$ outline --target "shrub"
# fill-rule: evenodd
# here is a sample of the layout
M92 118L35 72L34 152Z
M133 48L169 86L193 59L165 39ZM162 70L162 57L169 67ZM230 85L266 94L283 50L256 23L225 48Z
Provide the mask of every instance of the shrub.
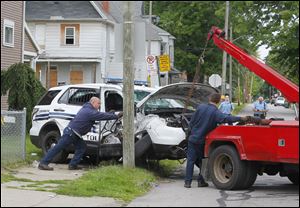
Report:
M2 70L1 73L1 96L6 94L8 90L8 104L10 110L22 110L25 106L27 110L26 122L26 126L27 132L31 127L31 117L32 111L41 96L45 93L46 89L42 85L39 80L36 79L33 69L27 64L21 63L17 63L10 66L6 71Z

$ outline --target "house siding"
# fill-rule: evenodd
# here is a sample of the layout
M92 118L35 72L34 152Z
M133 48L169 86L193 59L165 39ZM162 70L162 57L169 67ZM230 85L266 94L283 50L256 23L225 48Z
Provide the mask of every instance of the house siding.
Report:
M11 65L22 61L22 45L23 23L23 1L1 1L1 70L6 69ZM8 47L3 45L3 37L4 33L3 29L4 19L6 19L10 20L14 22L14 47Z
M34 45L32 41L27 32L25 32L25 36L24 41L25 41L24 46L24 51L37 53L38 51Z
M23 28L23 7L24 1L1 1L1 70L5 70L6 69L11 65L15 63L22 62L22 54ZM4 31L3 29L4 19L7 19L14 22L14 47L8 47L3 45L3 39ZM8 109L7 96L8 95L4 96L1 96L1 110L6 110Z
M47 57L61 57L94 58L101 58L105 57L106 53L106 29L105 25L97 23L90 23L70 22L64 23L66 22L56 22L54 23L46 23L46 30L45 32L47 35L45 42L45 49L47 53ZM80 24L79 45L73 46L67 46L61 45L61 24ZM31 32L34 37L36 37L35 23L32 22L28 24Z

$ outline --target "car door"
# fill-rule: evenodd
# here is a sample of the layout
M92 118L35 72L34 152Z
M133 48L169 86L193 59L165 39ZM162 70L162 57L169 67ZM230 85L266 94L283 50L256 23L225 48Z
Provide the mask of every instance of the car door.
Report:
M78 112L82 107L85 103L89 101L91 97L95 96L96 97L100 97L100 89L97 87L94 88L90 87L84 87L80 86L80 87L73 86L66 90L66 91L58 101L58 103L57 107L53 109L53 114L58 118L62 118L61 122L61 126L66 127L71 120L75 117ZM83 136L83 139L87 141L98 141L99 139L99 126L96 122L92 128L90 132Z

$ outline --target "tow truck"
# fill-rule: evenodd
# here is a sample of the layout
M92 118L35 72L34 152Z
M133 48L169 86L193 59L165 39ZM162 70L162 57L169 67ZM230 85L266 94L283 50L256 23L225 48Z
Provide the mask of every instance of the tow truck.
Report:
M298 186L299 182L299 117L296 105L296 102L299 106L299 87L290 81L273 69L254 57L248 54L243 50L228 40L224 39L225 32L217 27L213 26L208 34L207 40L213 40L215 45L226 52L234 58L241 64L271 85L278 89L295 107L296 116L295 120L282 120L270 119L267 125L254 124L238 125L231 126L227 125L220 125L206 136L205 152L204 156L208 158L208 171L212 181L216 188L226 190L246 189L252 186L256 179L258 174L279 175L283 177L287 176L290 181Z

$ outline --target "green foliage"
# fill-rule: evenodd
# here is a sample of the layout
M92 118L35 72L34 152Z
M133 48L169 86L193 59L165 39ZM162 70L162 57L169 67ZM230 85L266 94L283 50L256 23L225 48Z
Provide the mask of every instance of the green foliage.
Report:
M4 72L1 71L1 95L4 95L9 89L8 99L9 109L14 110L22 110L25 106L27 110L26 114L27 114L26 122L27 120L27 130L29 130L31 126L31 115L33 108L37 103L38 99L44 94L46 90L36 78L32 68L27 64L17 63L12 65Z
M299 82L299 1L230 1L230 15L229 19L233 29L233 39L235 44L243 49L248 53L257 57L257 50L261 45L265 45L271 50L266 62L289 79L298 84ZM178 2L172 1L155 1L153 4L153 14L160 17L159 26L175 36L175 67L182 71L187 71L188 77L188 81L192 81L195 73L196 64L199 57L202 52L206 42L207 33L213 25L224 29L225 9L225 1L200 1L202 2L187 1ZM203 82L205 76L209 76L214 73L221 74L222 69L222 51L210 42L206 51L203 65L201 65L200 74L200 82ZM249 80L250 74L244 73L241 77L241 85L249 89L243 89L249 93L250 82ZM263 83L255 78L253 84L253 90L252 95L257 95ZM233 90L237 85L237 67L233 66ZM145 3L146 7L145 12L148 13L148 2ZM228 71L226 80L230 80Z

